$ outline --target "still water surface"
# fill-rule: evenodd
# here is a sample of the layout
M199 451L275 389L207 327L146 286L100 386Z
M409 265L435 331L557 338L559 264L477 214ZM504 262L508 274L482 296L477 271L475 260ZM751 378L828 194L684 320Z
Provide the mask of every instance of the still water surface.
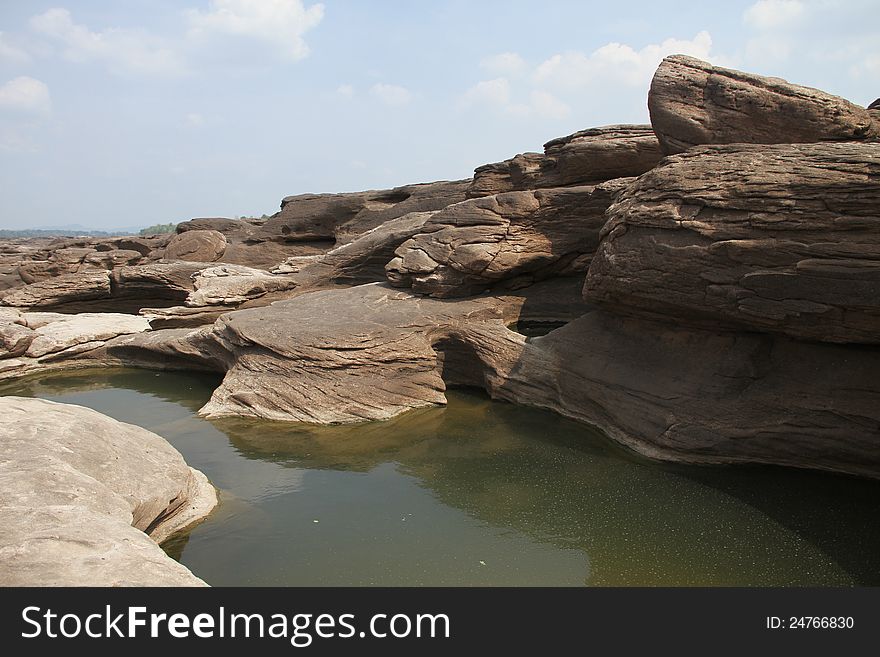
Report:
M450 391L448 407L410 412L392 421L340 427L318 427L248 420L208 421L195 416L220 380L210 375L107 369L59 375L20 383L1 391L83 405L158 433L172 443L191 465L203 471L221 491L221 506L195 529L164 544L166 551L212 585L880 585L880 482L767 467L708 468L662 465L638 459L590 428L546 412L491 401L477 392Z

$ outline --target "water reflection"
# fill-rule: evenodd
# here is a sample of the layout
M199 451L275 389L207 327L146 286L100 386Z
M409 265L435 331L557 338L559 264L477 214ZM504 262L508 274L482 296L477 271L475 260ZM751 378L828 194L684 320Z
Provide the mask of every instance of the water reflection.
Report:
M165 549L212 584L301 585L319 584L726 585L835 585L880 583L880 530L875 522L880 484L857 479L773 468L704 468L665 466L641 461L592 430L549 413L493 402L474 392L452 391L448 408L417 410L387 422L338 427L319 427L236 419L206 421L193 416L218 382L215 376L105 369L24 383L14 391L88 406L162 434L223 491L221 509L187 536L176 538Z

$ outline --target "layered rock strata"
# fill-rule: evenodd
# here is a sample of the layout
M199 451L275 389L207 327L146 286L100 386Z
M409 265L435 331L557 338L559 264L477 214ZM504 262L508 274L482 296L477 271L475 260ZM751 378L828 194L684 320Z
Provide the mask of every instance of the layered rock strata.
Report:
M841 98L818 90L790 83L780 78L767 77L714 66L698 59L683 55L672 55L663 60L653 77L648 97L648 107L653 128L665 154L682 152L695 145L739 143L797 143L875 139L880 137L880 131L867 110Z

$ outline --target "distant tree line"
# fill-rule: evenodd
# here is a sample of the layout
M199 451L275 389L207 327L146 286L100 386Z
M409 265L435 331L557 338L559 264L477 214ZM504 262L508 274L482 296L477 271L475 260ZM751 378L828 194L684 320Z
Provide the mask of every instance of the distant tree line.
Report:
M143 229L139 231L139 236L148 236L175 232L177 225L176 223L171 222L164 224L156 224Z

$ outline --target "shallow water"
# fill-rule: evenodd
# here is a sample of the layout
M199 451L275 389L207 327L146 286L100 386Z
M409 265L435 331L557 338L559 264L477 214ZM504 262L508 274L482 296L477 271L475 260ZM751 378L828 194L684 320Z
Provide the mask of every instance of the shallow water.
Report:
M59 375L19 383L1 391L83 405L161 434L221 490L222 504L208 520L163 547L212 585L880 585L880 482L769 467L684 467L646 462L615 446L600 433L547 412L490 401L478 392L450 391L448 407L410 412L392 421L340 427L317 427L245 420L206 421L194 415L220 380L208 375L108 369Z

